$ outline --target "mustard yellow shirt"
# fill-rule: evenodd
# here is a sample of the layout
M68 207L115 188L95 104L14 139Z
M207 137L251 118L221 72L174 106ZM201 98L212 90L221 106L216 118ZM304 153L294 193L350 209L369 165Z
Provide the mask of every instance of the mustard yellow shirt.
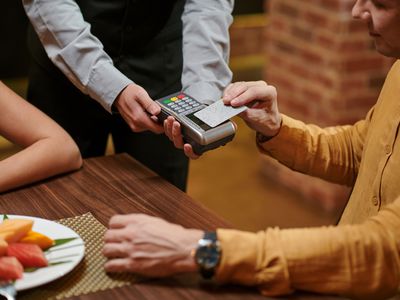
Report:
M358 298L384 299L397 293L400 283L400 140L399 136L400 114L400 61L396 61L389 73L377 102L364 119L351 126L337 126L323 129L283 116L282 127L278 135L269 141L259 146L261 151L271 156L292 169L338 183L354 187L338 226L314 228L280 230L274 227L257 233L250 233L233 230L219 229L217 233L222 246L222 257L216 276L219 281L258 286L263 294L271 296L287 294L297 289L323 293L336 294Z

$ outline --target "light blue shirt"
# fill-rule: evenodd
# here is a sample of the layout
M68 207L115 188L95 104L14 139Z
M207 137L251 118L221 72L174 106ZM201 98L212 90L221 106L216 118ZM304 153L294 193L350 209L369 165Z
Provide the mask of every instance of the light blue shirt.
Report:
M84 93L89 95L100 103L107 111L111 112L111 107L118 94L129 84L133 82L115 67L109 55L104 51L102 43L90 32L90 24L85 21L78 5L74 0L23 0L24 8L50 59L69 79L72 83ZM182 16L183 28L183 62L182 85L184 91L203 103L212 103L220 98L224 88L231 82L232 74L228 66L229 50L229 27L232 22L232 11L235 0L186 0L184 11Z

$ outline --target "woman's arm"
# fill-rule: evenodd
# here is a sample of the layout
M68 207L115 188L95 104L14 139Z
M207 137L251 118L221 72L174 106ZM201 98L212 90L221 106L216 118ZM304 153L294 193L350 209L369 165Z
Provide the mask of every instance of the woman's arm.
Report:
M58 125L48 117L33 106L24 100L0 82L0 135L24 148L23 150L1 161L0 162L0 192L55 175L61 173L77 169L82 165L82 161L79 150L70 136Z

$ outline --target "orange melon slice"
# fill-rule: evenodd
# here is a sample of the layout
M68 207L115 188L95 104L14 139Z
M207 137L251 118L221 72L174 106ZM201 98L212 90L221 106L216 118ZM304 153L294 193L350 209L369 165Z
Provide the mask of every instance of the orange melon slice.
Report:
M18 242L24 243L35 244L39 246L42 250L48 249L50 247L54 245L54 240L43 234L34 231L30 231Z
M20 219L7 219L0 223L0 239L2 236L4 240L9 243L18 241L23 237L31 230L33 225L33 221L32 220Z

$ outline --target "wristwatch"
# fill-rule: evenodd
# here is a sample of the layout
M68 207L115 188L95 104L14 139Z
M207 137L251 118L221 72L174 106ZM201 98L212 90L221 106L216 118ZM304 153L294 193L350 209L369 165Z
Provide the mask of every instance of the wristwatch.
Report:
M257 132L256 135L256 142L259 144L265 143L266 142L273 138L275 136L266 136L259 132Z
M216 231L212 232L205 232L204 237L199 240L197 248L194 256L196 263L198 266L201 274L203 278L208 279L212 278L218 265L220 261L221 254L221 250L219 240L218 242Z

